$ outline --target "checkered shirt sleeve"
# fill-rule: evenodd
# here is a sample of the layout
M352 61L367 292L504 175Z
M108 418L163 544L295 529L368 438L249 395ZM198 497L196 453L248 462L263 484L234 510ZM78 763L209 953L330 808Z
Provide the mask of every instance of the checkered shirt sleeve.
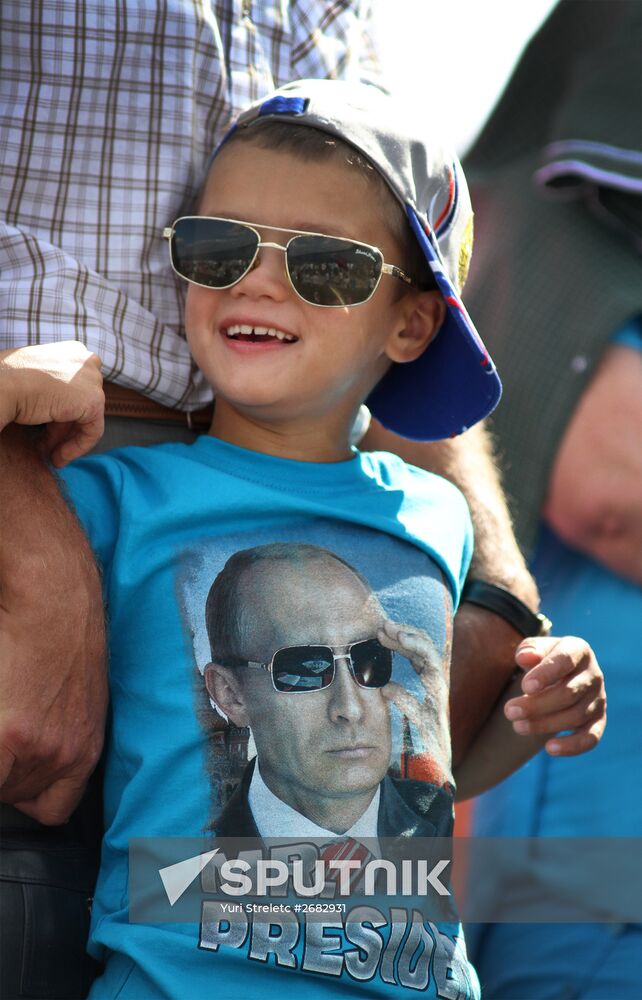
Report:
M101 356L105 377L171 406L190 410L206 404L212 393L190 359L182 327L183 290L171 271L161 230L193 205L209 154L237 113L250 101L291 79L308 76L377 78L377 64L369 34L370 1L282 0L273 3L248 0L62 0L2 0L0 15L1 76L0 87L0 348L77 338Z

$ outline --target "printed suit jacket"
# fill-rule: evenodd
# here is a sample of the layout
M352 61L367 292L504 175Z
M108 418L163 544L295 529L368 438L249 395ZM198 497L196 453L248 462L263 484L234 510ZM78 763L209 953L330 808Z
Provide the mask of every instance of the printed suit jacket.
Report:
M389 838L406 837L448 837L452 836L453 816L453 801L451 795L445 790L427 782L393 778L387 775L382 780L377 829L378 837ZM249 789L255 764L254 759L246 766L241 780L225 807L211 825L217 837L244 837L260 840L260 835L248 801ZM296 831L284 831L284 836L290 836Z

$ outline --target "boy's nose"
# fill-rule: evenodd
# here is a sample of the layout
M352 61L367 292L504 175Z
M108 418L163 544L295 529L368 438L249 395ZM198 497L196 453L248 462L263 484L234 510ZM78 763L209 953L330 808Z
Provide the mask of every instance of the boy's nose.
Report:
M356 684L346 660L342 657L336 662L335 675L331 684L328 689L329 696L328 713L331 721L335 723L348 722L357 722L363 719L364 713L363 690Z
M268 297L280 301L286 297L291 290L286 271L284 251L280 247L271 245L261 245L253 265L249 272L236 284L229 290L233 297L249 296L253 298Z

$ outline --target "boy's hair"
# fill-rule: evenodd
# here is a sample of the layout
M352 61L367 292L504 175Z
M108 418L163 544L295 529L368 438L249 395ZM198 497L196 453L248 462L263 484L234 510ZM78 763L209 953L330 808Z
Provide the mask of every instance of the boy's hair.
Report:
M335 161L356 169L359 173L374 190L377 205L381 215L391 234L402 249L402 260L393 262L402 268L412 279L417 286L424 290L437 290L436 282L399 202L395 198L386 182L367 157L338 137L331 136L313 127L302 125L294 127L286 122L266 119L251 129L235 129L229 137L225 145L242 142L264 149L287 152L303 161Z

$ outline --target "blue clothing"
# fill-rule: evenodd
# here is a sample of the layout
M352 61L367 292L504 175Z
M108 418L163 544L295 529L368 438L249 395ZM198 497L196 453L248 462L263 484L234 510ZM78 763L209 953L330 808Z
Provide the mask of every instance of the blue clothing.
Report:
M328 928L313 961L303 947L304 935L319 933L301 918L300 934L285 963L277 958L272 933L257 935L257 921L249 920L246 935L232 941L221 925L128 923L128 845L132 837L202 837L235 792L252 756L253 732L221 714L207 698L201 674L215 654L209 648L204 609L209 589L233 555L280 542L290 552L302 543L330 551L360 572L377 597L387 618L422 630L431 643L431 667L421 675L399 654L393 658L393 679L435 713L428 734L394 708L386 708L384 733L391 745L388 772L375 780L403 789L405 813L428 809L420 790L441 775L439 794L447 804L446 829L451 829L452 807L447 720L447 675L453 615L470 559L472 536L465 500L452 485L385 454L361 454L344 463L318 464L282 460L203 437L190 446L176 444L147 449L129 448L75 463L63 473L68 492L102 565L110 625L110 677L113 717L106 761L105 794L106 831L92 922L91 952L107 962L104 975L94 984L91 997L165 997L194 1000L211 994L223 1000L241 995L269 1000L290 986L303 998L357 993L369 997L401 996L419 988L427 996L479 997L477 978L467 961L460 924L426 924L411 933L388 923L377 929L365 924L371 955ZM302 707L320 704L339 681L339 673L324 691L275 695ZM289 601L275 576L273 606L264 616L271 628ZM322 576L312 578L320 609L335 608ZM330 641L300 633L306 622L292 621L299 638L274 646ZM362 968L377 950L388 958L385 976L376 961L367 980ZM252 604L239 610L243 635L252 637ZM369 705L385 703L379 690L359 689ZM257 726L255 752L260 765L262 751ZM269 655L247 648L243 656ZM285 728L273 736L288 743ZM346 762L343 774L348 781L352 764ZM238 611L238 590L230 613Z
M621 346L625 346L638 351L642 351L642 317L636 317L619 328L611 339L611 343Z
M549 528L542 527L532 569L540 589L542 605L553 618L556 634L579 634L591 644L604 671L608 702L608 722L599 746L588 754L570 758L554 758L542 752L518 772L479 799L475 807L474 833L489 837L642 837L642 588L619 577L581 553L566 546ZM476 932L472 952L484 991L497 1000L545 1000L570 997L586 1000L637 1000L642 980L642 930L639 924L585 924L558 925L496 924ZM543 885L549 898L573 898L573 885L562 870L551 871L531 860L528 873ZM611 342L637 350L642 350L642 328L638 318L619 328ZM594 921L603 919L603 910L597 897ZM518 961L506 962L506 954L519 956ZM547 968L542 982L541 967Z
M621 924L545 924L490 924L485 928L476 948L478 971L484 999L493 1000L639 1000L642 977L642 936L639 925Z
M600 744L591 753L571 758L553 758L543 752L493 790L480 797L475 808L474 831L477 836L562 837L642 837L642 677L640 654L642 647L642 590L565 545L549 530L543 528L533 566L544 607L554 620L556 634L580 634L592 645L605 674L608 702L608 722ZM642 930L639 924L603 924L604 912L598 893L595 899L595 923L563 924L495 924L468 928L467 937L484 996L498 1000L638 1000L642 978ZM574 883L558 867L553 870L531 857L527 875L540 881L549 900L573 900ZM508 904L506 884L496 887ZM519 873L514 873L515 885L519 886Z
M642 588L620 578L582 554L564 545L551 530L543 527L532 568L541 592L542 605L552 617L556 634L579 634L591 644L604 671L608 702L608 722L600 744L590 753L570 758L554 758L542 752L518 772L479 799L476 810L475 832L481 836L588 836L597 837L642 836L642 745L642 674L640 656L642 645Z
M604 671L608 702L608 723L599 746L591 753L571 758L553 758L543 752L507 780L478 799L474 831L481 836L623 836L642 837L642 795L634 793L642 787L642 597L642 588L619 577L584 554L565 545L550 528L542 526L531 568L540 590L542 605L551 614L557 635L579 634L591 644ZM617 329L610 342L642 352L642 320L637 316Z

